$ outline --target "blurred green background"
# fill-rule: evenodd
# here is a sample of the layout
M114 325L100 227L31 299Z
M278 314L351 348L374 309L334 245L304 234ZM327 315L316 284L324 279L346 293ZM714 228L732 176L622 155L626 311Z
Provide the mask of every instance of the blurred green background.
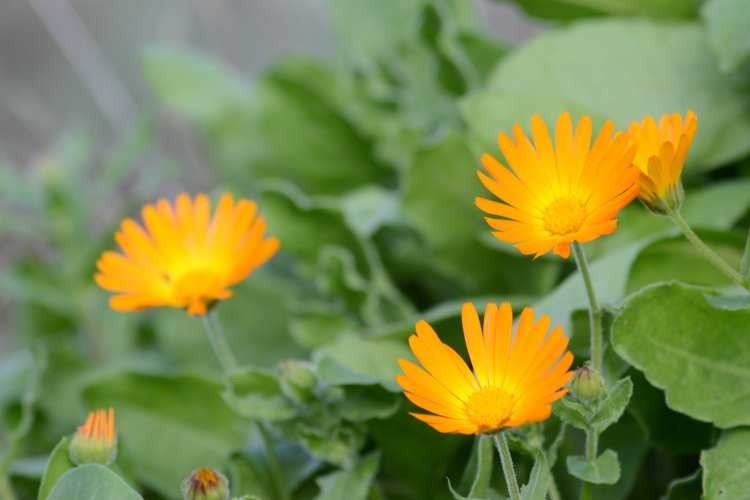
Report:
M586 297L571 263L549 255L534 261L492 238L473 199L485 193L475 175L483 151L498 156L495 134L538 113L550 122L563 110L591 115L597 127L611 117L621 129L647 115L696 110L700 124L684 177L687 193L684 215L714 249L735 266L741 260L750 204L750 85L747 2L741 0L518 0L514 3L449 0L348 0L152 2L5 0L0 5L0 405L0 480L8 477L21 498L35 498L53 447L95 407L115 405L120 433L119 472L148 498L178 498L180 480L201 464L224 469L238 492L270 498L376 498L449 498L445 477L464 493L472 440L440 435L412 419L394 381L397 357L410 357L406 340L416 320L424 317L455 347L461 342L459 311L463 301L509 300L516 309L532 304L567 329L577 358L586 358ZM217 308L237 357L248 369L235 381L240 393L223 396L219 369L199 321L173 309L115 315L91 278L99 252L114 247L112 235L123 216L134 216L142 204L184 190L254 197L283 250ZM700 452L716 443L717 429L669 409L662 393L610 351L606 377L613 381L627 369L644 398L601 438L621 456L622 476L618 485L596 487L596 498L658 498L677 479L698 471ZM630 293L652 283L673 280L731 291L725 278L697 255L669 223L634 204L621 212L618 232L586 245L600 300L615 307ZM270 462L251 420L268 421L284 475L283 485L270 479ZM310 400L289 387L290 359L314 370L318 381ZM558 460L554 468L563 498L575 498L578 486ZM560 429L553 419L518 433L551 442ZM581 434L571 431L558 442L562 455L581 452ZM528 476L532 456L516 441L520 478ZM504 491L499 473L492 488ZM695 491L698 475L685 482ZM64 463L58 451L50 463Z

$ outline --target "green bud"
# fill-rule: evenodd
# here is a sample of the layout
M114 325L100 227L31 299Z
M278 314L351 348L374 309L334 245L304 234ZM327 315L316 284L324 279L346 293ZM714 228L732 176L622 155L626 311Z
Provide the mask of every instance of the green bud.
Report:
M585 402L592 402L600 399L606 395L606 391L603 380L600 374L591 366L589 362L586 362L577 369L571 382L571 393L578 399Z
M90 412L84 425L78 428L69 446L69 453L71 461L77 465L94 463L104 465L109 465L115 460L117 453L117 439L115 429L114 411L111 407L108 411L101 409L94 412Z
M226 477L214 469L203 467L193 471L190 476L183 481L182 486L183 496L184 500L226 500L229 496L229 483Z
M282 388L289 397L299 402L307 402L314 398L318 380L314 367L310 362L291 360L284 363L281 368L281 375L280 380Z

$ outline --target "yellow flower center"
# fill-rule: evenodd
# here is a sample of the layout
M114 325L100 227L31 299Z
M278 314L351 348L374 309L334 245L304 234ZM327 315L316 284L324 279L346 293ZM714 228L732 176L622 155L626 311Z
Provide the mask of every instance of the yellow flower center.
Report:
M465 404L465 409L468 419L477 426L480 433L489 433L497 431L503 428L505 423L509 420L514 402L512 396L502 389L495 387L487 387L481 389L473 394Z
M586 206L577 199L569 196L565 196L557 199L548 205L544 212L543 217L544 228L551 233L555 235L567 235L579 231L585 220L587 215Z
M219 299L223 298L226 293L223 288L223 280L218 274L209 269L201 268L188 270L177 276L171 284L173 297L178 304L186 308L199 314L204 314L207 308L214 302ZM169 277L164 277L169 281Z

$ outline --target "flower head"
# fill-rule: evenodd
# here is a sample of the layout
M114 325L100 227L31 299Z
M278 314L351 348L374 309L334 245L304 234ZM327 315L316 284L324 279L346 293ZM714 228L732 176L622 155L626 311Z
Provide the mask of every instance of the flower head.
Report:
M397 382L411 401L432 414L412 413L414 417L425 422L440 432L467 434L492 433L507 428L543 420L549 417L552 403L568 391L563 387L574 374L569 369L573 360L572 354L565 351L568 341L560 327L555 327L548 333L551 318L543 316L534 322L534 310L528 307L522 312L514 335L512 310L508 303L498 305L491 303L486 306L483 328L473 304L464 304L462 312L464 337L473 368L473 373L458 353L440 340L432 328L424 320L416 324L416 334L409 338L410 347L423 368L403 359L398 360L405 375L397 375Z
M533 254L537 257L551 251L565 258L569 256L571 242L587 242L615 231L617 227L616 213L638 195L638 169L631 164L636 149L629 146L627 134L619 133L613 140L614 122L607 121L591 147L592 126L590 117L585 116L579 121L574 132L569 113L562 113L557 120L554 144L541 117L535 115L531 120L533 145L517 123L513 128L514 141L504 133L499 134L498 143L510 169L486 153L481 159L488 175L479 170L478 175L485 187L502 201L476 198L476 205L487 214L501 218L486 217L486 221L496 231L492 234L502 241L513 243L524 254Z
M201 467L193 471L189 477L184 480L182 485L183 497L186 500L224 500L228 498L229 494L229 484L227 479L224 475L213 469L205 467Z
M115 459L117 452L114 410L110 407L109 410L100 409L94 412L90 412L85 423L77 429L69 446L70 459L77 465L92 463L107 465L111 464Z
M598 371L593 368L589 362L586 362L575 370L570 386L572 394L581 401L592 402L606 396L606 390L604 381Z
M681 114L662 115L658 125L652 116L645 117L641 123L633 122L629 128L630 137L638 149L633 163L642 171L639 181L640 187L639 197L648 208L657 213L664 213L669 209L677 209L681 206L684 196L681 180L683 165L697 129L697 115L689 109L683 122Z
M272 237L264 239L265 225L263 218L256 216L256 204L250 200L242 199L235 202L229 193L222 196L212 217L210 203L206 194L199 194L194 199L183 193L177 197L174 205L163 199L142 209L143 227L130 218L124 219L115 237L123 253L106 251L97 262L98 273L94 278L101 288L119 293L110 299L110 305L114 310L129 311L161 306L184 308L190 314L204 315L214 302L228 298L233 293L227 288L239 282L274 255L279 246L278 240Z

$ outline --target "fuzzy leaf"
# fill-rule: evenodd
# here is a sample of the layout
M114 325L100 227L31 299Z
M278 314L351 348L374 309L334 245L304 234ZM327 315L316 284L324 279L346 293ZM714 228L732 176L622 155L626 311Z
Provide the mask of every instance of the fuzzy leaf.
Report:
M613 450L606 450L592 463L588 462L583 456L568 456L567 463L568 472L575 477L584 481L596 484L613 484L617 482L620 476L620 467L617 455Z

